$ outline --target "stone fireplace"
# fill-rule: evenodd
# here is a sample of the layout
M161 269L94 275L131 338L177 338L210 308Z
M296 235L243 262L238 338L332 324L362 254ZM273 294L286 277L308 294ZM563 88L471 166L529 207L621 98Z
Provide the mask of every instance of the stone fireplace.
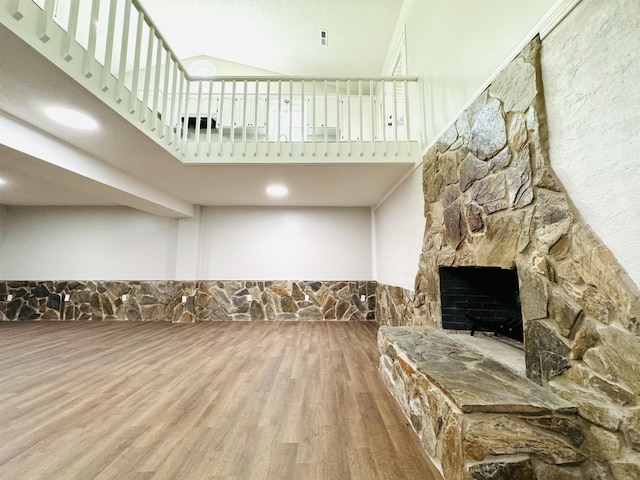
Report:
M523 327L520 306L518 280L516 271L487 267L439 267L442 325L444 329L469 331L472 336L477 332L486 332L523 342Z
M527 46L427 152L423 161L425 232L414 292L386 285L377 285L376 317L382 325L379 336L381 374L430 456L440 466L445 480L512 478L527 480L570 479L640 479L640 377L636 371L640 360L640 293L605 245L582 220L551 167L540 64L540 43L537 39ZM518 375L455 339L461 335L444 335L444 328L463 328L457 313L452 322L446 282L449 273L489 266L517 275L526 365L524 375Z

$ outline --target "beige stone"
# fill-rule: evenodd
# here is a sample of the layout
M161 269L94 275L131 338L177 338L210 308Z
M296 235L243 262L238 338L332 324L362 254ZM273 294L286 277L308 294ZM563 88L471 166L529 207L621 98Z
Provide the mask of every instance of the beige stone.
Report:
M474 255L479 265L496 266L509 269L514 267L516 247L519 241L524 217L523 212L508 213L491 215L485 218L485 235L476 237L474 245Z
M511 167L506 173L506 180L508 192L509 203L512 208L522 208L532 203L533 199L533 192L531 180L531 170L529 149L522 149L513 160Z
M583 311L579 304L571 298L559 287L552 288L549 306L549 312L551 317L558 325L560 333L565 337L569 337L576 322Z
M592 460L598 462L609 462L621 458L622 450L621 439L617 434L599 427L595 425L591 425L585 432L585 441L582 447L582 451Z
M635 450L640 452L640 408L634 408L629 412L624 419L623 424L623 431L626 439L630 447Z
M474 420L470 420L467 424L465 430L465 442L480 446L493 455L504 455L527 454L534 455L546 463L555 464L575 464L584 461L586 457L579 451L557 436L531 427L529 424L504 416L497 416Z
M603 377L628 387L632 392L640 392L640 338L629 334L620 328L611 326L599 328L600 342L598 346L591 349L584 354L584 362Z
M595 346L600 338L597 328L597 322L590 317L585 317L579 322L577 327L573 336L573 344L571 348L571 358L575 360L581 360L587 350Z
M526 122L523 114L519 112L517 113L511 113L507 115L507 131L509 143L516 153L519 152L526 145L528 137Z
M573 223L574 215L565 195L560 193L538 188L534 219L536 227L535 232L535 237L539 248L545 253L564 235L568 233Z
M563 379L557 379L552 381L548 384L558 395L577 406L579 415L588 421L604 429L614 432L618 430L623 417L621 410L616 406L612 404L609 398L595 390L582 387Z
M640 456L634 455L617 461L611 462L610 466L614 480L633 480L640 479Z
M532 320L541 319L548 317L548 302L549 298L546 278L541 275L526 268L520 268L518 272L520 287L520 298L522 309L523 322Z

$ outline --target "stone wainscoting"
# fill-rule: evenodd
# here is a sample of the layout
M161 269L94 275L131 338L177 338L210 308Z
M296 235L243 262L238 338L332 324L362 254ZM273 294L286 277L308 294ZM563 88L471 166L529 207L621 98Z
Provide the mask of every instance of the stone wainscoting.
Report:
M640 336L640 293L605 245L582 220L553 171L548 155L546 118L540 69L540 42L536 39L507 67L424 156L423 167L426 231L413 295L393 288L379 287L378 323L392 325L421 325L441 329L439 267L478 266L517 268L525 336L526 368L528 378L575 405L584 424L584 440L579 449L588 459L579 473L564 472L561 476L537 476L541 479L606 479L627 480L640 477ZM462 478L454 475L446 480Z
M75 321L98 320L161 321L185 322L210 321L349 321L375 320L375 303L376 281L199 281L195 282L169 281L0 281L0 320L7 321L62 320Z

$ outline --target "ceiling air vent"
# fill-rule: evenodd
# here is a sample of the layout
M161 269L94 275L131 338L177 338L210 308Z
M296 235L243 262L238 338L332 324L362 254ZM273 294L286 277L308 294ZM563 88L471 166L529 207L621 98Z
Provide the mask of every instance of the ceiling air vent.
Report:
M328 46L328 34L327 30L320 29L320 45L323 46Z

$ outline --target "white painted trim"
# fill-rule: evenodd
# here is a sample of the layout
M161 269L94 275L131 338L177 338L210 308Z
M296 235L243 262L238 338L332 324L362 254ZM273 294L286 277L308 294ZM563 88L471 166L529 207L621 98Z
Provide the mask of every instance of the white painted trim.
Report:
M414 166L409 169L383 196L374 209L378 209L412 173L415 169L422 165L422 159L429 149L433 147L438 140L454 125L457 120L491 84L502 70L509 64L536 35L540 35L541 39L545 37L583 0L557 0L547 12L540 20L517 45L511 52L494 71L483 85L465 104L425 147L419 159Z
M543 19L544 23L540 27L539 31L541 39L546 38L562 21L582 0L558 0L551 10L547 13Z

